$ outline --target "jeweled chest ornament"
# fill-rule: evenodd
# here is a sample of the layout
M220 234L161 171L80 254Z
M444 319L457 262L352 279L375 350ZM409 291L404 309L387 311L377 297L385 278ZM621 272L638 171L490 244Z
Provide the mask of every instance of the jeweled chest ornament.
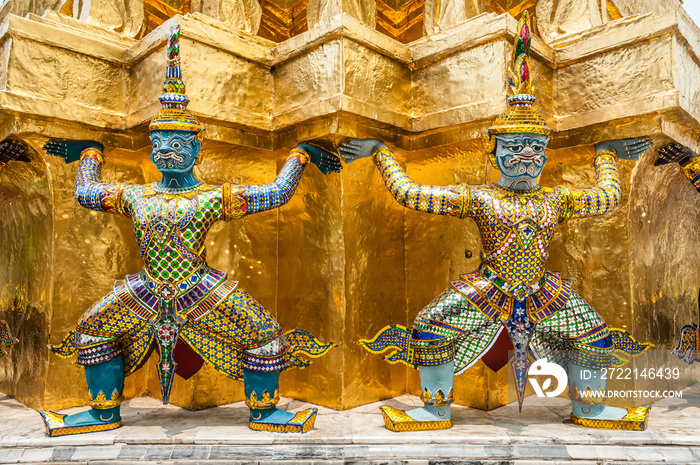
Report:
M182 203L178 198L173 199L166 202L160 197L157 199L154 207L150 214L146 214L144 219L146 224L155 234L156 239L162 244L168 242L171 238L172 234L180 231L187 227L192 220L199 209L198 198L194 196L188 200L184 198Z
M519 245L523 249L529 247L536 235L542 231L552 227L554 220L554 213L552 207L551 202L545 197L536 201L531 198L525 198L511 197L504 199L495 196L492 201L493 209L499 222L506 227L512 230L512 234L517 235Z

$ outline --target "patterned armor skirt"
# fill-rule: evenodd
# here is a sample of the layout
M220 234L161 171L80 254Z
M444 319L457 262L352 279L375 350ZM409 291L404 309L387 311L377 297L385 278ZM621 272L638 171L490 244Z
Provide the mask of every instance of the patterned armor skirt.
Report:
M485 315L455 289L448 289L426 306L415 319L411 336L412 359L416 365L434 365L454 360L456 374L462 373L480 359L494 344L505 326ZM537 358L543 358L563 364L569 362L592 368L610 367L610 356L615 348L605 321L582 298L572 291L564 306L547 318L536 323L530 341L530 349Z
M210 363L220 372L234 379L242 379L244 368L260 371L278 371L293 367L302 367L311 363L299 356L321 357L331 348L333 344L322 344L309 333L298 329L285 333L266 309L241 288L237 288L223 300L204 314L194 319L188 318L180 328L178 337L203 359ZM122 354L124 360L125 374L129 375L141 367L155 347L156 330L153 326L153 321L144 318L122 303L113 290L94 305L80 318L75 331L71 331L59 345L52 347L53 352L65 358L78 354L78 363L84 365L101 363Z
M373 339L359 341L371 353L380 353L390 349L396 349L385 358L391 363L401 362L414 366L423 366L444 364L454 360L456 374L460 374L480 360L494 345L506 327L504 322L508 315L497 318L489 317L455 289L450 288L437 297L420 312L415 319L412 330L396 325L384 328ZM536 358L546 358L565 367L569 362L595 369L610 367L611 355L615 349L615 342L603 318L590 307L579 295L572 291L560 308L541 320L535 321L528 347Z

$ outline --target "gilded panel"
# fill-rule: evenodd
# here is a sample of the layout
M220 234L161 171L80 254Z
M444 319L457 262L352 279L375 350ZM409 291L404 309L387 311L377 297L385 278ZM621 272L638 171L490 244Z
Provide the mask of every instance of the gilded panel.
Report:
M692 116L696 121L700 121L700 87L697 85L700 81L700 67L698 64L697 57L689 50L688 45L675 36L673 42L674 80L675 86L679 92L679 100L680 106Z
M506 77L507 43L503 39L481 45L461 52L422 68L413 71L414 115L423 116L479 102L503 95L505 101ZM473 115L473 119L480 119L492 115ZM452 123L462 123L463 119Z
M7 83L7 78L8 64L10 59L13 42L12 37L7 37L0 43L0 89L5 91Z
M558 116L566 116L651 97L674 88L672 57L670 52L672 37L667 36L657 40L638 43L597 54L581 61L556 70L554 89L556 96L555 111Z
M272 77L268 69L254 62L199 42L181 38L183 53L181 66L188 95L192 101L191 109L200 115L267 129L269 125L266 121L271 109ZM132 67L129 78L130 94L129 111L133 118L129 125L135 125L149 120L157 111L159 107L158 98L160 94L164 76L165 60L163 49L157 48Z
M345 166L341 175L342 189L343 234L345 253L345 328L342 349L344 359L342 408L347 408L406 393L407 366L399 365L390 365L378 356L367 353L356 343L358 339L370 337L389 324L405 322L407 318L404 233L404 209L389 195L382 178L374 163L366 158Z
M532 80L534 88L534 94L537 99L534 106L541 112L543 116L547 121L548 126L553 127L554 125L552 120L555 116L554 109L554 69L548 64L543 62L538 59L531 59L531 68Z
M269 69L237 55L232 54L206 44L185 39L181 39L183 77L186 83L188 96L194 101L199 100L196 105L206 112L209 102L234 108L257 114L269 114L271 106L272 78Z
M411 77L409 68L395 60L350 40L344 40L342 53L344 68L343 75L344 95L403 114L411 114L413 103L411 96Z
M304 54L279 64L274 68L273 113L279 115L331 97L341 92L340 68L341 64L341 40L332 40Z
M700 286L700 269L697 264L700 260L700 228L700 195L675 164L659 167L653 167L654 153L648 153L642 159L632 177L632 199L630 208L631 264L636 335L659 344L659 348L672 348L677 342L681 326L697 320L698 312L698 290Z
M162 88L166 63L165 45L164 45L153 50L148 54L129 68L128 83L129 91L128 112L130 115L140 112L144 113L137 116L138 120L128 125L131 126L146 121L155 115L160 108L158 97L162 92ZM183 77L187 86L193 80L184 72Z
M97 108L103 111L120 114L125 114L127 97L126 70L111 63L82 54L29 40L13 39L10 59L8 65L6 91L33 96L40 99Z
M344 338L347 323L345 307L346 303L346 279L344 275L346 256L343 234L342 185L340 176L336 174L323 175L316 167L308 165L296 193L288 204L279 209L278 272L278 320L284 328L300 327L309 330L321 340L342 344L304 370L291 370L283 374L280 382L281 394L338 409L342 407L343 376L354 376L345 370L345 353L349 348ZM280 169L287 151L280 151L278 165Z

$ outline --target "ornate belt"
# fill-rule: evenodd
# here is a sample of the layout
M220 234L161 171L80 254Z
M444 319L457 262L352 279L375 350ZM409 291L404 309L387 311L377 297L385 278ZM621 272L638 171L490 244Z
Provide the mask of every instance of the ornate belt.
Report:
M506 294L511 295L518 301L522 301L540 291L540 290L547 282L546 272L537 282L529 286L523 283L520 283L515 285L502 278L495 272L482 262L478 270L479 274L488 280L501 291Z
M204 266L187 278L176 283L164 281L159 282L149 277L145 271L135 274L127 275L123 281L116 281L114 290L120 300L138 316L143 319L150 320L159 312L160 301L173 301L178 316L193 319L200 318L236 288L237 282L228 281L225 273Z
M174 351L181 329L187 320L195 320L202 317L227 297L237 287L237 282L228 281L226 274L212 269L205 265L185 279L178 282L156 281L149 276L145 270L140 273L129 275L122 281L116 282L114 290L120 301L138 316L150 322L160 354L157 369L160 381L163 404L168 403L176 366L173 356Z

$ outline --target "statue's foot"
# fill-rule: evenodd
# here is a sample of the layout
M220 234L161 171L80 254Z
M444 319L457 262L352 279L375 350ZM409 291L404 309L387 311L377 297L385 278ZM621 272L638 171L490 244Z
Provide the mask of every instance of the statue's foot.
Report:
M61 414L49 411L44 411L40 412L44 422L48 437L103 431L114 429L122 425L119 408L113 408L104 410L92 409L72 415Z
M311 430L314 425L317 413L317 409L313 408L307 409L295 414L275 408L261 410L251 410L251 414L249 427L254 430L287 433L305 433Z
M601 411L593 414L586 414L584 410L580 409L576 412L572 412L571 417L572 421L577 425L592 428L596 428L620 430L629 430L642 431L646 429L651 405L647 404L636 407L628 408L621 408L609 406L605 406Z
M385 423L386 428L392 431L398 432L409 431L423 431L448 429L452 426L452 422L449 407L435 407L427 406L406 411L387 406L380 407Z

